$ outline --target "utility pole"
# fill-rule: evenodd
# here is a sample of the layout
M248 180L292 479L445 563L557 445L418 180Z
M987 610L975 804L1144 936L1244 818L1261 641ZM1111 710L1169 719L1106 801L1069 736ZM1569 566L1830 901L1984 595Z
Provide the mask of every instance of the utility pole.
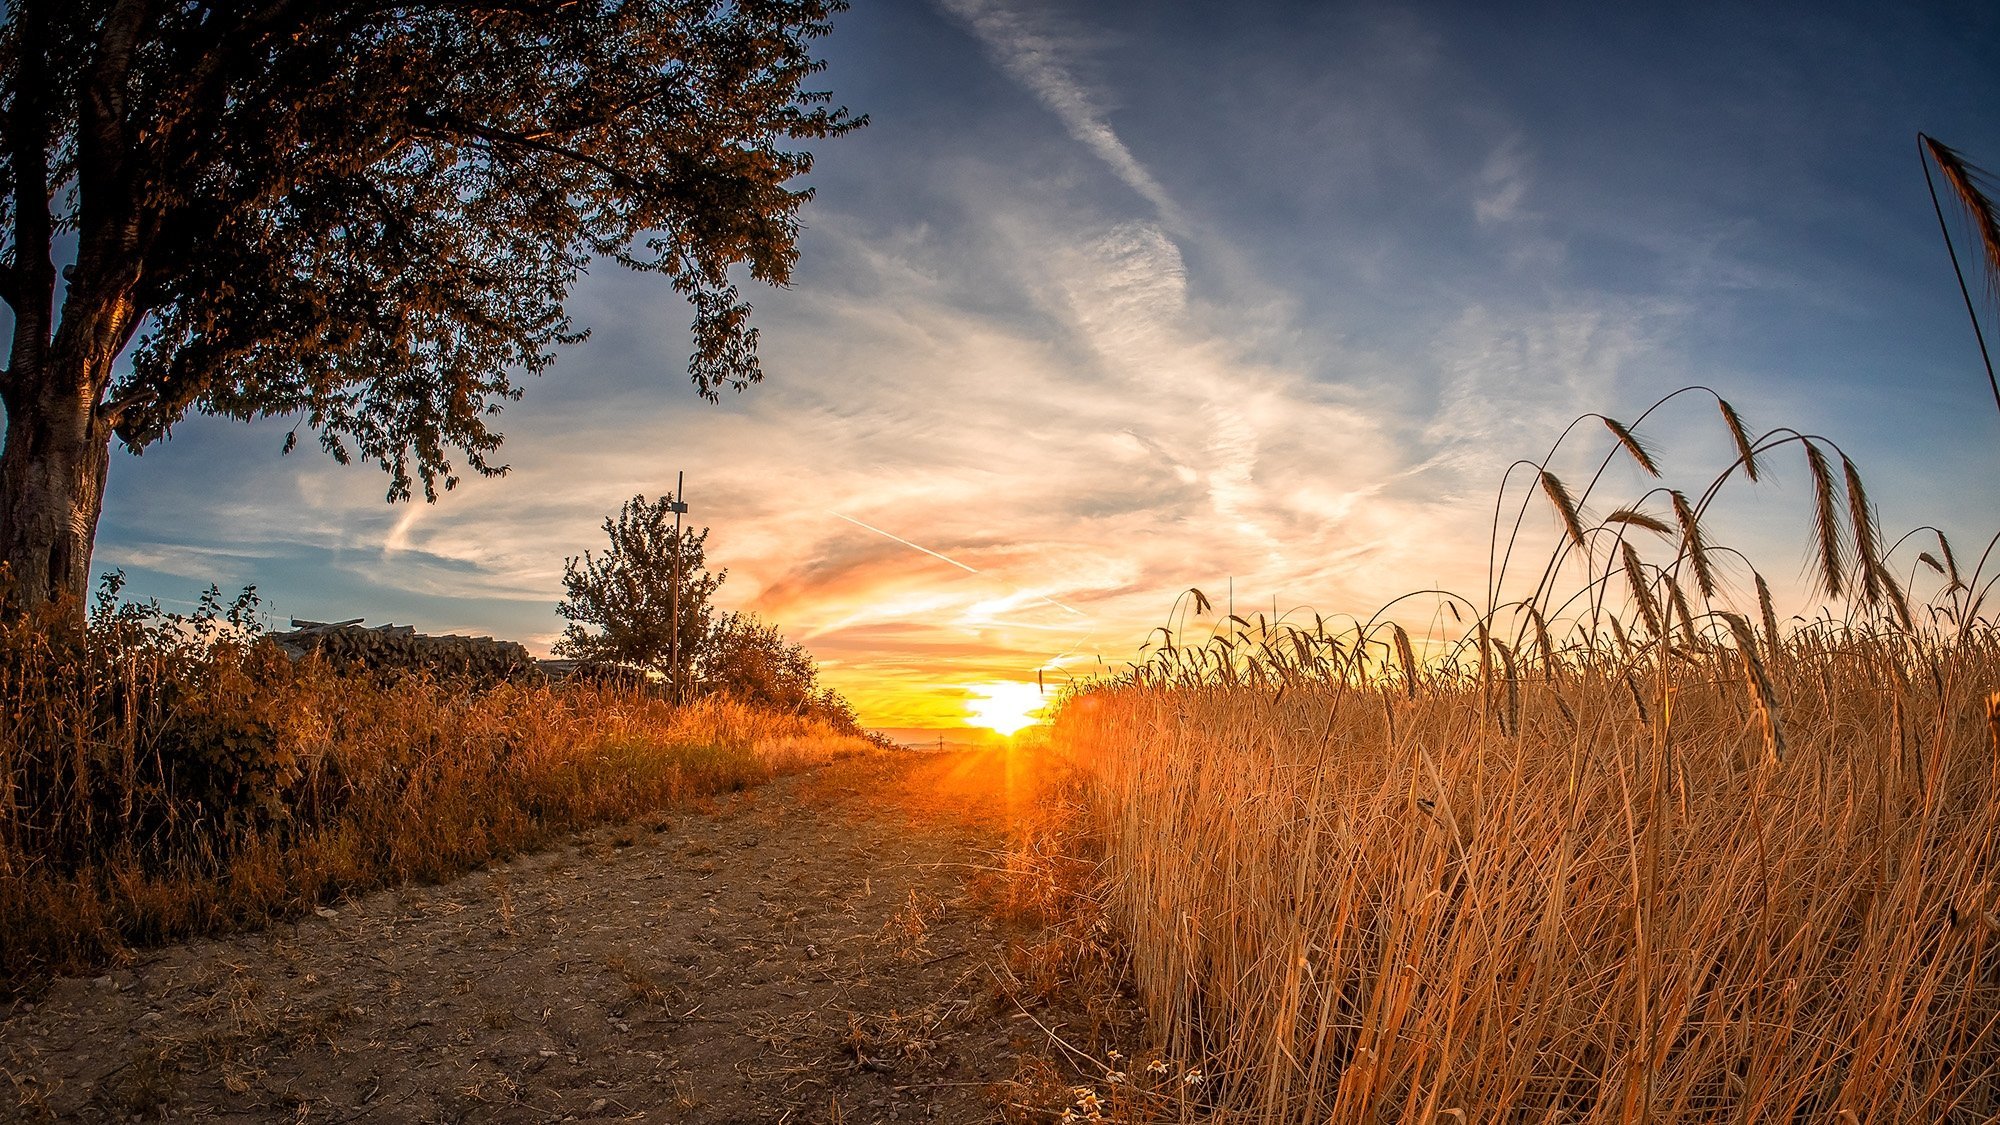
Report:
M670 595L670 692L673 703L678 706L681 701L681 663L679 657L679 603L682 580L682 517L689 509L682 498L684 487L684 471L677 473L676 489L668 506L675 515L673 550L673 577Z

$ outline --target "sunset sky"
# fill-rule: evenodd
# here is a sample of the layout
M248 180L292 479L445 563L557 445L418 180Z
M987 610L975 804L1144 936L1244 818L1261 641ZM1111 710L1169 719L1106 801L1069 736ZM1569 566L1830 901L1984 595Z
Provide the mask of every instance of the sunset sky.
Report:
M1837 440L1859 463L1891 532L1936 523L1972 556L2000 524L2000 424L1930 206L1914 143L1921 128L1989 166L2000 166L2000 9L1986 0L1913 4L1446 5L858 0L823 44L826 86L873 124L821 148L792 288L754 291L767 382L709 406L688 386L689 312L660 279L596 267L571 304L591 333L500 418L508 477L469 482L434 505L384 505L381 474L279 449L287 425L190 419L142 458L116 453L95 559L173 609L208 584L257 584L274 619L356 617L552 644L564 557L602 546L601 520L634 494L659 495L681 470L712 564L730 571L718 604L758 611L812 650L871 727L956 725L974 685L1077 674L1129 658L1188 586L1253 607L1365 613L1420 585L1482 591L1493 496L1511 461L1542 456L1570 418L1594 410L1629 419L1672 388L1704 382L1732 400L1756 428L1790 426ZM1774 485L1724 511L1729 534L1775 581L1795 587L1803 559L1803 470L1788 462ZM1712 404L1688 402L1642 430L1687 481L1728 464ZM1538 557L1553 528L1539 506L1527 525Z

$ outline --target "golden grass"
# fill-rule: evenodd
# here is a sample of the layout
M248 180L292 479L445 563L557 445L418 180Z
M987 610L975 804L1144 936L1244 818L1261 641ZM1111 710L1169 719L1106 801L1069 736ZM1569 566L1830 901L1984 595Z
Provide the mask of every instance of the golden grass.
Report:
M1534 466L1562 545L1532 596L1488 605L1459 642L1419 665L1405 630L1384 620L1339 632L1264 621L1193 646L1170 634L1148 662L1074 693L1055 719L1053 744L1089 778L1089 831L1103 851L1106 918L1125 937L1133 980L1167 1056L1208 1076L1166 1116L1249 1122L1992 1121L2000 1114L2000 632L1980 613L1984 584L1952 574L1926 614L1911 618L1851 463L1836 476L1821 440L1780 431L1751 442L1725 405L1738 462L1694 502L1671 492L1678 527L1622 510L1596 527L1581 527L1583 502ZM1850 596L1843 613L1779 629L1766 584L1757 577L1755 619L1710 598L1712 553L1695 522L1722 482L1789 444L1805 444L1813 490L1810 531L1819 581ZM1624 536L1631 527L1669 532L1674 557L1648 564ZM1585 559L1581 588L1560 598L1548 577L1566 557Z
M1201 1060L1255 1120L1404 1120L1458 1107L1473 1119L1834 1120L1989 1120L2000 1111L2000 925L1994 918L1999 813L1982 687L2000 680L1992 648L1951 661L1943 694L1920 680L1902 706L1924 719L1895 746L1876 669L1833 646L1795 647L1783 682L1790 753L1776 762L1770 732L1719 669L1670 677L1644 724L1618 678L1596 674L1525 686L1519 737L1488 720L1475 687L1386 702L1358 689L1293 690L1280 704L1253 686L1121 687L1090 693L1061 713L1057 735L1098 784L1114 873L1112 918L1131 941L1135 978L1174 1055Z
M121 956L130 945L222 931L301 913L348 893L408 880L440 881L588 826L621 821L760 782L787 771L876 748L817 721L758 710L721 696L677 708L644 693L604 687L511 683L490 686L339 674L316 659L294 665L266 646L251 647L100 614L89 631L64 635L17 623L0 640L0 867L0 992L50 973L81 971Z

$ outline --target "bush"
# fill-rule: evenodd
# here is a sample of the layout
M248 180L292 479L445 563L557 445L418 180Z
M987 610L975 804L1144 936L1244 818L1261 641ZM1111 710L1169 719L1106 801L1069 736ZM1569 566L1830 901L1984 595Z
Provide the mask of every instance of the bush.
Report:
M274 825L286 818L280 795L297 777L296 763L279 738L276 690L292 674L288 660L257 642L250 624L257 604L253 588L225 607L212 586L192 616L168 614L151 605L118 604L122 577L107 578L92 611L82 626L53 613L13 619L0 627L0 752L8 764L7 824L11 845L67 871L89 865L105 854L186 850L192 833L214 848L249 830Z
M846 733L860 734L857 718L848 702L836 692L819 685L817 663L801 645L787 641L777 629L754 614L734 611L721 615L702 644L701 683L706 690L726 693L770 709L817 718Z

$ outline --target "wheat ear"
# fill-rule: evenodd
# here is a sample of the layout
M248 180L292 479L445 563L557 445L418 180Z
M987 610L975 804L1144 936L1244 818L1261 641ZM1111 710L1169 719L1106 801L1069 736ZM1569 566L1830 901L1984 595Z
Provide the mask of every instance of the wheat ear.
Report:
M1719 408L1745 470L1746 475L1751 482L1758 482L1759 474L1752 443L1741 417L1729 402L1718 398Z
M1601 418L1620 444L1638 465L1649 475L1656 478L1661 474L1650 453L1627 427L1609 416Z
M1844 453L1842 461L1848 501L1849 516L1857 557L1856 562L1862 573L1864 603L1871 605L1878 604L1883 595L1879 574L1882 569L1878 555L1878 538L1875 517L1858 470Z
M1738 614L1725 612L1723 616L1734 634L1744 669L1746 683L1755 704L1764 739L1767 762L1774 764L1781 763L1785 755L1784 731L1775 692L1763 663L1757 653L1757 638L1748 621Z
M1818 581L1828 595L1839 597L1843 588L1843 540L1840 534L1837 493L1838 489L1826 454L1814 442L1806 441L1805 446L1814 493L1815 517L1811 530L1812 546L1818 562Z
M1580 517L1577 507L1565 486L1553 473L1543 470L1541 474L1541 483L1544 491L1557 513L1566 533L1578 550L1588 556L1589 552L1584 536Z
M1624 572L1643 621L1650 633L1656 636L1664 636L1660 611L1654 600L1635 549L1628 543L1623 543L1621 556Z
M1706 547L1693 509L1685 495L1679 490L1672 490L1670 494L1675 515L1681 529L1683 546L1689 558L1699 591L1704 598L1713 598L1716 588L1716 582Z

